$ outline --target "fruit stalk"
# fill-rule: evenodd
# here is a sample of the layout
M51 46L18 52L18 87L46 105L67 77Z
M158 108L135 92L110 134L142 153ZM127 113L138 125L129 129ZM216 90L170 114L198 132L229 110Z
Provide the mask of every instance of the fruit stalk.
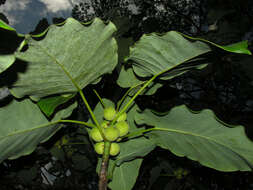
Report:
M100 171L99 176L99 190L107 190L107 180L108 182L107 174L109 159L110 152L111 142L107 141L105 141L104 146L104 151L102 159Z

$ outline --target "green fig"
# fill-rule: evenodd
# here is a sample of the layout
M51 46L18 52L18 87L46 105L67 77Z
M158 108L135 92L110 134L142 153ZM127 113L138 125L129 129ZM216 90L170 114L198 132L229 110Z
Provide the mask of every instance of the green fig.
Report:
M127 119L127 115L125 111L124 113L123 113L117 118L117 122L124 121Z
M105 119L110 121L114 119L116 115L116 110L112 107L108 107L104 109L104 117Z
M103 137L102 137L100 132L98 128L97 127L93 127L95 128L92 128L89 134L92 139L96 142L100 142L103 141Z
M105 129L104 132L106 139L112 142L113 141L117 140L117 138L118 138L120 133L118 129L114 127L109 127Z
M94 150L95 148L96 153L102 155L104 151L104 142L98 142L100 143L96 143L94 146Z
M120 147L118 143L111 143L110 151L110 155L113 156L114 156L118 155L120 151Z
M124 135L128 134L129 130L129 126L127 122L125 121L121 121L117 123L116 122L116 127L119 131L120 134L118 135L121 137L126 136Z

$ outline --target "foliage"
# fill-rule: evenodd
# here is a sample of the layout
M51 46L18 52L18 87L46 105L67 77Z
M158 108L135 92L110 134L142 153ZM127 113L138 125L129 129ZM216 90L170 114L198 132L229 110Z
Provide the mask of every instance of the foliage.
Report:
M86 127L91 137L90 143L93 143L94 136L93 132L95 128L102 138L102 147L95 146L97 152L103 155L98 164L100 179L100 190L105 189L109 179L109 188L130 190L134 185L144 156L148 154L157 146L170 151L178 156L184 156L197 161L201 164L222 171L251 171L253 162L253 143L246 137L243 126L229 126L216 118L211 110L204 110L195 114L185 106L176 107L166 113L158 113L148 109L141 111L135 103L135 99L141 94L152 94L163 84L158 81L167 81L194 69L202 69L209 64L205 56L208 53L212 53L212 48L218 48L222 51L233 53L251 54L245 41L226 46L221 46L200 38L195 38L173 31L162 34L153 34L144 35L130 49L130 53L123 66L119 69L118 85L127 89L125 95L116 103L101 97L95 90L95 93L100 101L92 111L82 89L88 85L98 83L105 74L110 73L116 68L118 61L118 47L114 34L117 28L110 21L106 24L97 18L88 23L81 23L69 17L64 23L52 25L43 33L36 35L25 35L22 42L17 50L7 55L0 55L0 73L6 73L19 64L22 69L16 71L16 79L12 84L7 83L13 98L1 105L0 112L1 124L2 122L0 141L0 161L7 159L14 159L31 153L38 144L47 140L66 123L73 123ZM77 107L76 98L78 92L81 98L90 114L89 122L68 119L72 112ZM125 131L119 136L119 127L122 117L126 125ZM13 33L13 29L1 21L0 28ZM118 131L116 137L113 131ZM182 176L180 172L174 175Z

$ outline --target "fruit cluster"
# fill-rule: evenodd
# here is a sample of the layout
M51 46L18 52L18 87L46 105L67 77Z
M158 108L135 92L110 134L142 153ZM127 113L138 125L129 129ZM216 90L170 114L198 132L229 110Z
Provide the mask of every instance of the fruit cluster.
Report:
M111 126L112 119L113 120L116 116L117 112L116 111L113 107L108 107L104 109L104 119L102 123L100 124L103 131L104 137L109 141L113 143L111 143L110 154L112 156L116 156L120 151L120 147L118 143L117 143L113 141L118 141L123 137L128 134L129 130L129 126L127 122L126 123L127 115L125 112L118 117L116 122L115 125ZM103 154L104 150L104 144L103 140L104 140L99 130L99 129L94 127L89 133L91 138L96 142L97 142L94 146L95 151L99 154Z

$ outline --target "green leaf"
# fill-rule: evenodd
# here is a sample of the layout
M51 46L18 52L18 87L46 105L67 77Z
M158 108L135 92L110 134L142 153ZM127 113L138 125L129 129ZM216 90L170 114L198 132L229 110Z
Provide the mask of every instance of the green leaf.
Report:
M85 26L72 18L68 18L63 26L50 25L47 34L44 39L37 41L30 36L25 37L29 48L23 52L16 51L15 55L17 58L27 62L27 67L25 73L19 73L17 82L13 84L11 91L13 95L19 98L28 95L34 100L38 100L43 97L56 94L60 94L73 93L78 91L78 88L82 89L89 84L97 81L103 74L112 72L117 63L117 44L112 34L117 30L111 22L105 25L102 20L96 18L89 26Z
M131 139L125 142L120 143L120 154L116 157L116 161L115 159L117 165L121 165L124 162L132 160L138 157L143 157L149 153L155 148L155 144L149 140L143 137L139 137L141 138Z
M252 169L253 161L253 144L246 136L243 126L237 126L233 128L226 127L220 122L216 120L212 110L204 110L198 114L190 112L185 106L178 106L170 111L168 115L161 117L154 115L149 109L140 114L136 114L136 123L141 124L145 123L148 125L153 126L157 129L147 134L147 137L157 145L165 149L169 150L177 156L185 156L193 160L200 162L202 165L222 171L248 171Z
M33 103L28 99L24 99L26 100L20 101L12 100L8 105L1 107L0 112L1 123L0 132L0 162L6 159L15 159L21 156L26 155L32 153L38 144L47 140L63 126L60 124L55 124L49 125L49 122L46 118L41 112L37 105ZM73 109L78 105L76 104L72 104L67 108L58 112L52 121L56 121L62 118L68 117L72 113Z
M16 32L17 31L2 20L0 18L0 28L4 29L5 30L10 30L8 31L17 33L17 36L22 37L24 37L24 35Z
M46 98L42 98L37 104L42 111L46 114L46 116L50 117L53 113L56 108L60 105L65 103L75 96L75 94L72 94L68 95L62 95L51 97Z
M112 190L131 190L133 187L136 181L139 171L143 159L136 159L134 160L129 162L125 162L118 167L115 167L112 180L108 185Z
M139 41L130 49L130 54L127 60L131 60L134 62L133 65L134 72L141 77L148 77L167 71L173 71L168 73L165 79L169 79L179 75L187 71L187 70L178 67L179 65L188 61L198 56L211 51L210 47L206 44L199 41L191 42L187 40L181 35L175 31L171 31L163 35L159 35L152 33L147 35L143 35ZM199 64L191 67L199 68Z
M138 85L140 82L141 84L141 80L139 80L135 75L132 68L127 68L127 69L123 67L122 66L118 79L117 78L117 83L120 87L125 88L127 88Z
M135 123L135 116L138 112L139 111L140 111L137 105L133 102L129 107L126 112L127 114L127 121L129 125L129 131L130 133L135 131L139 130L139 127L138 129ZM121 109L128 103L131 98L132 97L127 96L124 100L120 107Z
M248 41L244 41L236 43L230 45L222 46L216 44L216 46L223 49L223 50L228 51L233 53L246 54L251 55L253 54L249 51L248 46Z
M0 20L0 28L7 30L14 31L16 32L16 30L4 22L5 21Z
M248 48L248 41L245 40L245 41L238 42L233 44L222 46L209 41L201 38L196 38L177 32L183 36L192 40L197 40L205 42L217 47L224 50L229 52L243 54L252 55L249 49Z
M10 67L15 61L15 56L12 54L8 55L0 55L0 73L1 73Z

